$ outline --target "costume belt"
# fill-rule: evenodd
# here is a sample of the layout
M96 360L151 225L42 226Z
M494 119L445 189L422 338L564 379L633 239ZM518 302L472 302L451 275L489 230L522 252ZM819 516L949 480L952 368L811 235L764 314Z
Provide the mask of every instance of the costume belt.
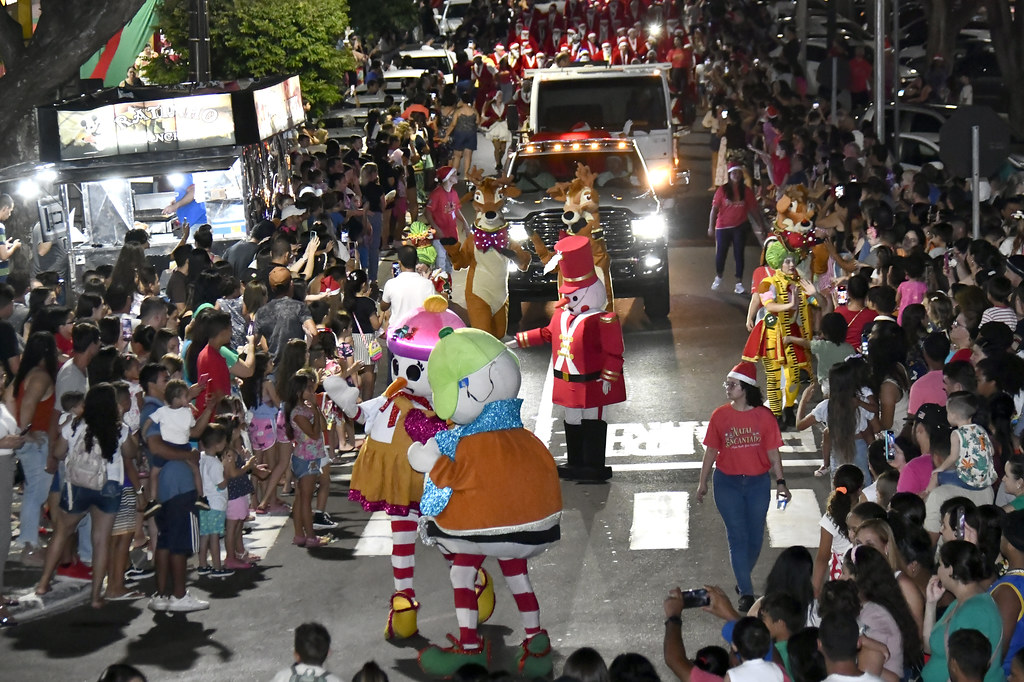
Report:
M599 380L602 373L598 372L593 372L585 374L572 374L555 369L553 369L553 374L555 378L572 383L584 383Z

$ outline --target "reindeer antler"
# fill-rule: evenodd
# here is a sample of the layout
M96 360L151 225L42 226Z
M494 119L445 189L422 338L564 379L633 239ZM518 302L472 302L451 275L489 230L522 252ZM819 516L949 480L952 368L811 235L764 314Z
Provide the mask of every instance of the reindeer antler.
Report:
M484 176L484 170L473 165L470 170L466 175L466 177L473 185L478 186L483 182Z
M576 177L580 180L587 186L592 188L595 186L597 175L591 171L587 165L582 163L577 166L576 173Z

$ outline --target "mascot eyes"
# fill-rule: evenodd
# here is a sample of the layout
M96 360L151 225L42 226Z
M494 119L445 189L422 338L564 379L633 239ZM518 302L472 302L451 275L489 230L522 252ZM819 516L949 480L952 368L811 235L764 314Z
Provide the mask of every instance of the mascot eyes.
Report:
M419 380L421 376L423 371L423 367L422 363L418 363L415 365L411 366L406 369L406 376L409 381L415 382Z
M592 193L588 190L584 190L580 196L580 201L584 203L589 203L592 199Z
M477 190L474 194L474 201L477 203L483 203L484 199L483 193Z
M393 357L391 367L392 365L392 375L397 376L399 375L399 364L397 358Z

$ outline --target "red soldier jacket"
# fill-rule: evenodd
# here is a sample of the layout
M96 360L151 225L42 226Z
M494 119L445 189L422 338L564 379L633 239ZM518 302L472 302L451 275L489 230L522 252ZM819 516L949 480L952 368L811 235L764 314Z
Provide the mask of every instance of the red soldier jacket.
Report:
M614 312L590 311L576 315L560 308L554 315L548 326L518 333L515 338L520 348L550 344L552 349L552 369L554 376L553 403L568 408L595 408L622 402L627 398L623 377L623 342L620 322ZM611 382L611 387L607 395L602 391L601 379Z

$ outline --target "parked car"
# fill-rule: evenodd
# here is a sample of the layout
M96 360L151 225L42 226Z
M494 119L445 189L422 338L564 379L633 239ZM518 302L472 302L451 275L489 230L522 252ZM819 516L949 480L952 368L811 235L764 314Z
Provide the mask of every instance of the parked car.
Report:
M421 69L443 74L445 83L449 84L453 83L453 69L455 62L455 53L449 50L433 48L429 46L424 46L418 49L399 51L399 61L403 69Z
M457 29L461 26L471 4L471 0L446 0L439 13L435 8L435 20L442 35L447 36L454 34Z
M901 102L899 106L899 132L938 134L946 120L956 111L957 107L953 105L935 105L905 104ZM892 143L894 132L894 112L892 104L885 104L885 128L887 145ZM871 104L861 117L859 121L871 123L875 120L875 105Z
M529 238L530 233L536 233L550 250L566 228L562 221L563 203L551 198L546 191L557 182L572 181L579 163L584 163L598 175L597 188L600 202L600 222L611 261L611 273L615 295L619 297L643 297L646 314L652 318L665 317L669 311L669 273L666 220L659 198L649 180L646 165L635 141L611 136L603 130L534 137L514 150L506 167L506 173L522 193L519 197L507 199L505 208L510 230L510 238L519 242L535 256L526 273L511 267L509 286L513 312L523 300L553 300L557 298L555 273L545 274Z
M917 133L903 132L896 137L896 158L903 170L917 172L926 164L931 164L941 169L943 165L940 156L939 133Z

